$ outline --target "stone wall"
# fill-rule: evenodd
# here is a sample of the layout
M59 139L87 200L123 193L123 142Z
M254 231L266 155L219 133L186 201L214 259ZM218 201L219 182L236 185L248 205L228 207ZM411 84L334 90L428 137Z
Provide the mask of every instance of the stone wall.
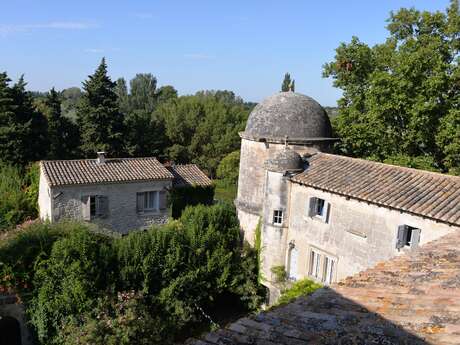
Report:
M19 303L15 295L0 295L0 318L6 317L10 317L18 321L20 326L21 338L21 345L32 345L33 341L31 335L29 331L25 317L25 309L23 304Z
M377 263L404 253L409 249L396 250L397 232L398 226L406 224L421 229L420 241L421 245L439 238L460 228L406 213L347 198L294 183L292 183L289 213L289 228L286 238L285 249L290 242L294 242L299 254L297 265L300 278L307 277L308 273L310 249L315 248L337 259L337 268L334 280L340 280L373 266ZM308 216L308 203L310 197L320 197L331 204L329 222L325 223L317 218ZM266 253L270 256L270 244L267 244Z
M244 233L244 238L253 245L254 231L259 218L262 214L262 207L264 200L265 187L264 183L265 179L265 175L264 162L271 156L285 148L285 144L279 143L264 142L242 139L240 161L238 187L238 191L236 203L240 225ZM320 142L314 145L305 146L297 145L288 145L288 147L302 155L315 153L320 149L326 149L328 144Z
M64 186L52 187L50 191L51 197L51 207L52 211L50 217L51 221L57 221L64 218L82 220L82 197L88 195L100 195L108 197L109 208L109 212L108 216L100 219L96 219L91 221L111 230L124 234L134 229L144 228L154 224L163 224L167 222L168 216L168 210L164 210L153 212L137 213L136 192L157 191L171 188L171 181L160 181L152 182L140 182L109 184L86 185ZM42 203L39 208L42 209Z

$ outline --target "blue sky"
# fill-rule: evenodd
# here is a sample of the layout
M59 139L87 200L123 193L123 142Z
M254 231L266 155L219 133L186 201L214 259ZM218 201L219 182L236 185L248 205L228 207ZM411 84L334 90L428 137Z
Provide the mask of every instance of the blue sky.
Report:
M448 6L449 0L390 0L268 1L235 0L229 1L158 1L139 0L123 1L81 0L77 1L23 0L2 0L0 16L0 71L5 69L13 80L24 73L30 89L46 91L53 86L60 89L72 86L81 86L81 82L96 68L102 56L107 58L110 75L115 79L122 76L128 79L141 72L149 72L157 76L159 85L171 84L177 88L180 94L188 94L204 89L230 89L248 101L258 101L279 90L284 73L289 71L296 81L296 90L311 96L325 106L334 105L341 92L334 88L331 81L321 77L322 65L333 59L335 47L355 35L368 44L382 42L386 36L385 23L390 11L404 6L427 10L443 10Z

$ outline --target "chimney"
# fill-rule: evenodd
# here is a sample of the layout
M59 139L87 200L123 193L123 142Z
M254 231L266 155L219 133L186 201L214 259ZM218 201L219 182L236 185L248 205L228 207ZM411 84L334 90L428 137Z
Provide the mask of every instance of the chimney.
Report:
M98 165L100 165L105 164L106 156L105 158L106 152L104 151L100 151L98 152L97 153L97 159L96 161Z

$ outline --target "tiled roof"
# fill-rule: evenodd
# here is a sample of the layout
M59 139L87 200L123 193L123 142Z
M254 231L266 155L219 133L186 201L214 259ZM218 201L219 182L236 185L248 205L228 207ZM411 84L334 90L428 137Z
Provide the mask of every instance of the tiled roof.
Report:
M96 159L69 160L41 161L41 168L47 180L51 186L85 184L112 183L155 180L160 179L173 179L173 175L154 157L148 157L144 158L114 158L106 159L104 164L98 164Z
M241 319L225 328L207 335L201 340L189 340L187 344L199 345L234 344L294 345L307 344L325 345L340 344L424 344L449 345L460 344L460 246L460 232L457 231L421 247L414 253L402 255L334 285L330 288L321 288L310 296L302 297L289 304L255 316Z
M170 172L174 175L173 185L174 187L195 186L209 186L213 183L209 178L204 172L200 170L198 166L194 164L186 164L184 165L175 165L167 167Z
M359 159L322 153L318 153L309 158L309 167L303 172L291 178L294 181L315 188L383 206L408 212L451 224L460 225L460 177L401 167Z

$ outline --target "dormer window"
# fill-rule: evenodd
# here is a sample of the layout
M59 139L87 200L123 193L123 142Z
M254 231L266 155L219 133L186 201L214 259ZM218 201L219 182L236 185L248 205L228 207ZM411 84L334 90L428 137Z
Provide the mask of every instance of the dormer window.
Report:
M274 210L273 217L273 224L276 225L282 225L283 221L283 211L281 210Z

